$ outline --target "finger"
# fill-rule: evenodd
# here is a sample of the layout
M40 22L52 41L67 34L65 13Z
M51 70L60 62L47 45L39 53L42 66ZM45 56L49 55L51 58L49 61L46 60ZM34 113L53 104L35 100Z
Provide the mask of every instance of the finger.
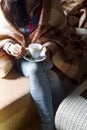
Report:
M46 52L47 50L47 48L45 47L43 47L43 51Z

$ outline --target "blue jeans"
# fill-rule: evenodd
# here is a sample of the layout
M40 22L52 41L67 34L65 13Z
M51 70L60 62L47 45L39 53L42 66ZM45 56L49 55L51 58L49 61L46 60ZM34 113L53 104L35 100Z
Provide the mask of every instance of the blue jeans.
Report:
M29 78L30 82L30 93L36 105L41 118L42 125L42 129L45 130L54 130L54 107L56 110L59 104L63 99L64 97L64 93L62 85L58 78L56 74L51 70L53 66L50 60L48 61L44 61L37 63L33 63L26 61L23 59L19 60L18 59L17 64L18 70L25 76Z

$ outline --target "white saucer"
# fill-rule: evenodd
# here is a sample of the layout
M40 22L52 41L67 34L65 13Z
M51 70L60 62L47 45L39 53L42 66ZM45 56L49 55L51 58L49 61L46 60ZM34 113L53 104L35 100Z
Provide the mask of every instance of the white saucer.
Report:
M45 60L46 58L46 56L42 51L41 54L39 58L33 58L29 53L22 57L24 58L24 59L30 62L40 62Z

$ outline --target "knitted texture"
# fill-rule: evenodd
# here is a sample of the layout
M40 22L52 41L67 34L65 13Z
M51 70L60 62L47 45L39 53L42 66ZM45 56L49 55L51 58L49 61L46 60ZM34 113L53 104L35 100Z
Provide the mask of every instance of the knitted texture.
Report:
M55 120L56 129L59 130L87 130L87 102L86 98L82 97L83 96L79 95L87 89L87 80L82 84L67 97L63 100L58 109L56 113Z

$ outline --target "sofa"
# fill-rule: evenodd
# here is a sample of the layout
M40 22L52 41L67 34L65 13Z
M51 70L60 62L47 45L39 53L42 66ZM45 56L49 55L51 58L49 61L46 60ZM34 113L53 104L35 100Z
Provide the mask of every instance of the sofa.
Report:
M13 68L6 77L2 78L0 78L0 130L41 130L41 123L40 118L35 105L29 93L29 80L20 74ZM79 121L83 121L81 124L83 124L84 121L85 120L80 120L83 118L80 116L84 116L84 112L86 112L86 109L84 109L84 106L87 106L87 102L81 98L82 100L81 104L80 101L78 97L80 97L78 92L80 91L80 93L87 88L87 80L85 80L80 86L80 90L77 84L73 81L67 77L62 79L64 86L65 91L67 95L65 99L62 101L57 110L55 117L55 125L57 129L58 130L69 130L69 127L71 130L75 130L80 130L80 127L79 125L78 129L75 128L78 126ZM79 115L79 114L82 109L82 111L83 115ZM87 120L87 117L86 114L84 118ZM86 128L85 125L87 125L87 122L85 122L84 126ZM82 129L82 125L81 127L81 130L85 130L87 130L87 129L83 129ZM83 106L81 107L80 107L82 104L83 102ZM78 116L75 116L77 112ZM77 125L74 127L75 123ZM72 93L75 91L75 94ZM77 121L77 124L74 122ZM74 94L75 96L75 97L73 96Z

